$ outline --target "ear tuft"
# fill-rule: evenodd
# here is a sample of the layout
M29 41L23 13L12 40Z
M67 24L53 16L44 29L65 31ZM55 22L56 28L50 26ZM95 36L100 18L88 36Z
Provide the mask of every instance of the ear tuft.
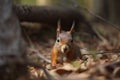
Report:
M61 32L61 23L59 18L57 25L57 37Z
M69 32L72 33L74 30L75 22L73 21L71 28Z

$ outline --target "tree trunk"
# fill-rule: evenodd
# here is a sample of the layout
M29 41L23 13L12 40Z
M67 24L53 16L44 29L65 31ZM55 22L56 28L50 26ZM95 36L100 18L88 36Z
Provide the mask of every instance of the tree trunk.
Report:
M23 59L25 46L24 47L23 41L21 35L21 33L18 19L16 17L13 12L12 7L12 0L0 0L0 79L3 80L15 80L19 78L20 76L25 75L25 74L27 71L27 66L22 65L18 62Z

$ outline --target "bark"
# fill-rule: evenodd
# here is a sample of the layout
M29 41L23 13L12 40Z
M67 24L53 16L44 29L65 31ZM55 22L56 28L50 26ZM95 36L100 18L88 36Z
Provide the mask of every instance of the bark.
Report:
M85 21L84 20L83 15L78 11L74 9L70 8L59 7L45 6L34 6L20 5L16 5L15 4L14 9L17 15L20 20L21 21L36 22L46 23L51 24L56 24L59 19L61 19L62 22L67 23L72 22L73 20L77 22Z
M17 18L13 12L12 8L12 4L11 0L0 0L0 6L1 4L0 13L0 56L7 56L11 55L16 56L21 56L22 54L22 52L24 48L23 46L25 46L21 43L23 42L21 34L21 31L18 19Z
M18 19L16 17L13 12L12 7L12 0L0 0L0 79L3 80L17 80L15 79L21 76L26 74L25 73L27 72L27 66L21 65L20 63L16 63L20 61L19 59L23 59L24 51L25 47L23 43L22 36L21 38L21 33Z

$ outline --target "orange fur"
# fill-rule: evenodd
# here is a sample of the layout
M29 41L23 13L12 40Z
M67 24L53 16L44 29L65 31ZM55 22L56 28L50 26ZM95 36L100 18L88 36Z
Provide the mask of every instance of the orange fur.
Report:
M57 31L57 38L56 42L53 47L51 53L51 66L53 67L57 67L55 66L59 63L62 63L63 65L63 62L70 62L78 58L81 58L80 48L74 44L73 39L72 33L73 31L74 26L72 25L71 29L69 30L71 31L68 31L64 32L66 31L61 31L60 23L59 23Z

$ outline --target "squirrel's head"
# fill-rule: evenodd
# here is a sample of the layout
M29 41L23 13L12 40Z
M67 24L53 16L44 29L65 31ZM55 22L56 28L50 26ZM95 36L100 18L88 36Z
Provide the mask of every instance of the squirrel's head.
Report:
M75 25L73 21L73 23L70 30L68 31L62 31L60 23L60 20L58 23L57 33L56 46L57 48L58 46L58 49L62 52L60 53L65 53L69 52L72 48L73 44L73 35L74 25Z

